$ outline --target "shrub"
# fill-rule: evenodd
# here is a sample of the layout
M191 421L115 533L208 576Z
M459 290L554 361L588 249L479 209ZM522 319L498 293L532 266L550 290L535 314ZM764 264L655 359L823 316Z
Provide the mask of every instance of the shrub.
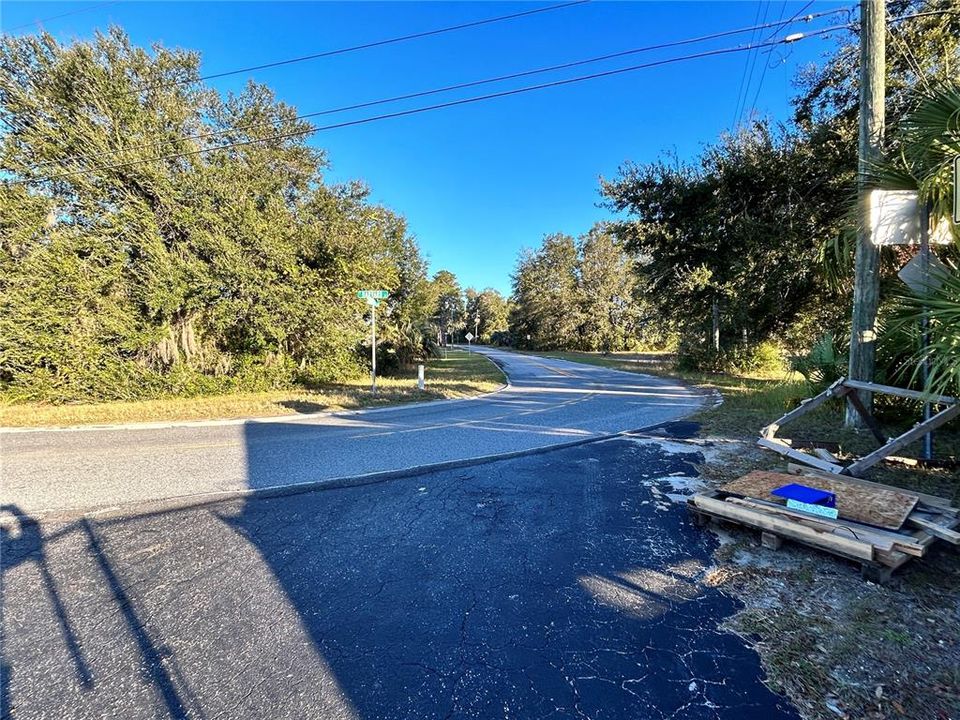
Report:
M790 369L802 375L810 385L819 385L833 382L846 374L848 363L848 357L842 346L832 333L825 333L811 348L805 355L790 357Z

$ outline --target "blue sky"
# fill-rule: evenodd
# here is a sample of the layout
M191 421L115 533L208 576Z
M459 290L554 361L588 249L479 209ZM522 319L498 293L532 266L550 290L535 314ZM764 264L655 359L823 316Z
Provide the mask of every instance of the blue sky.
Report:
M370 185L374 199L405 215L434 271L444 268L455 272L465 286L492 287L509 293L509 276L520 248L535 246L545 234L560 231L578 235L609 213L597 207L599 176L611 177L625 160L650 161L666 150L687 159L733 124L747 52L675 64L516 96L315 134L311 142L329 152L331 181L361 179ZM789 18L808 3L778 0L743 0L731 2L595 2L462 31L251 73L255 79L273 87L279 98L308 112L581 59L741 27ZM44 27L63 41L85 37L111 23L124 27L135 42L200 50L206 74L542 7L544 3L486 2L112 2L4 2L0 6L0 28L17 33L32 31L18 26L48 17ZM819 59L837 40L813 38L758 57L748 97L759 113L786 120L797 67ZM356 118L748 42L750 33L693 46L663 50L491 86L323 118L323 123ZM240 88L251 74L210 81L221 91ZM843 7L838 3L817 1L805 13ZM817 27L838 24L843 15L816 21ZM764 59L770 62L760 85Z

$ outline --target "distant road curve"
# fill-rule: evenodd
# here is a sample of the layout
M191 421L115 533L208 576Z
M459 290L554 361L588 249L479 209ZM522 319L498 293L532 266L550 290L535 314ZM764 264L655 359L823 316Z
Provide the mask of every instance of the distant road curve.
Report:
M26 513L105 508L182 496L291 485L522 451L635 429L679 418L704 405L704 394L672 380L484 347L473 348L501 365L511 384L501 391L473 399L441 401L384 409L240 422L173 424L148 428L94 428L70 431L0 432L0 499Z

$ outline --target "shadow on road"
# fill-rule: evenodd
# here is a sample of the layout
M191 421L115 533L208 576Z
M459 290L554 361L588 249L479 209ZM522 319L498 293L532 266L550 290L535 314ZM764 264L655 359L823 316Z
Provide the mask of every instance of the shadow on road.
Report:
M177 676L177 662L170 652L152 638L146 622L138 613L137 602L120 580L99 539L97 526L86 519L70 523L45 536L38 521L11 505L0 506L2 539L3 607L0 665L0 699L1 717L63 717L103 715L107 707L94 700L86 710L82 698L103 698L102 687L117 680L107 665L97 679L86 645L123 643L132 638L139 654L135 656L136 665L154 699L152 711L173 718L204 718L196 699L188 706L180 695L187 684ZM32 702L34 693L42 696L41 687L60 687L67 690L60 703ZM23 602L14 605L10 597L8 575L18 567L27 565L31 571L26 579L18 579L13 593ZM20 686L19 701L15 706L9 690L18 673L25 674L36 673ZM50 546L68 550L69 564L47 558ZM120 616L120 625L102 622L104 616ZM98 599L90 604L89 585L95 586ZM91 563L99 572L89 572ZM13 658L7 656L14 647Z
M280 406L292 410L299 414L312 414L322 412L328 409L325 405L316 402L296 400L285 400L276 402Z
M5 522L0 528L0 565L4 579L9 570L23 563L29 563L33 565L39 578L39 589L44 594L40 597L49 604L61 634L64 647L71 661L76 682L83 690L92 687L93 679L89 666L81 647L44 552L44 540L39 523L15 505L0 505L0 516ZM0 656L0 717L9 717L11 713L9 686L12 670L5 656ZM2 595L4 584L0 579L0 638L0 648L4 647L4 635L7 617Z
M734 601L703 583L714 541L690 525L682 508L668 501L672 478L694 474L697 455L668 454L653 443L620 439L465 469L439 472L374 485L212 505L204 508L112 520L89 519L48 529L11 507L12 522L4 526L4 712L14 717L335 718L585 717L590 718L796 718L764 685L758 658L741 640L717 627L735 608ZM250 425L247 459L251 479L273 462L261 425Z

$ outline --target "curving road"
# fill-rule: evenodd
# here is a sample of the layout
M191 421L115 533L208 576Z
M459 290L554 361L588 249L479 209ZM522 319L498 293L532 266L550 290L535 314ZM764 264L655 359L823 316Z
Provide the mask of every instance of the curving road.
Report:
M681 417L702 406L705 396L672 380L487 348L476 348L502 366L511 384L499 392L470 400L441 401L376 410L256 420L43 431L0 431L1 502L29 513L114 507L168 498L282 486L415 468L420 466L530 450L642 428Z

